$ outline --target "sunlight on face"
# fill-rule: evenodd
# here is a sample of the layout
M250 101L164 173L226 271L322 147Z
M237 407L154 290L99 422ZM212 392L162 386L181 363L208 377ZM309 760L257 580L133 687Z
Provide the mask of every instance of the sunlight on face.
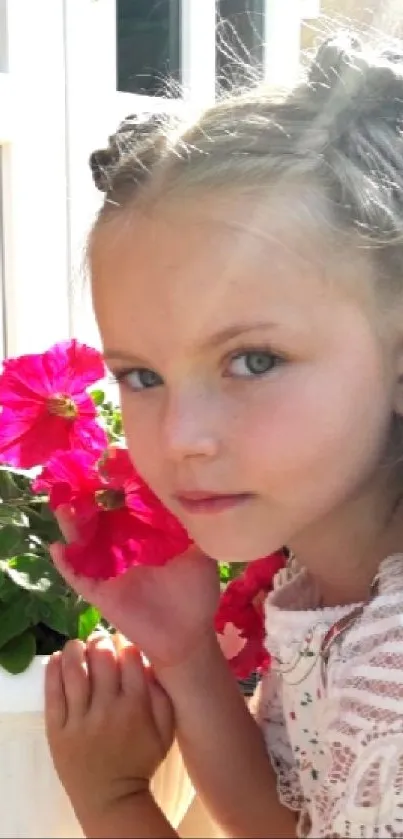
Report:
M250 560L277 549L344 502L369 478L382 453L390 418L391 381L385 373L383 353L366 310L338 279L340 259L331 265L304 222L298 228L274 201L264 212L265 228L252 207L226 209L226 220L217 218L217 206L213 200L162 206L150 213L136 211L130 218L101 227L95 235L91 256L94 304L108 365L119 380L124 424L130 453L139 471L168 507L180 518L201 548L217 559Z

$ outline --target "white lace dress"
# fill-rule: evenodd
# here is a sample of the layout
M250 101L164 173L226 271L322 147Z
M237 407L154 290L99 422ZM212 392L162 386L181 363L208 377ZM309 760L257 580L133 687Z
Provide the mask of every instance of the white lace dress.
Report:
M403 554L387 558L381 565L373 598L368 604L331 608L316 608L316 592L307 572L301 571L270 594L266 603L267 648L273 657L271 672L262 680L257 714L277 776L280 801L300 814L296 835L303 837L403 837Z

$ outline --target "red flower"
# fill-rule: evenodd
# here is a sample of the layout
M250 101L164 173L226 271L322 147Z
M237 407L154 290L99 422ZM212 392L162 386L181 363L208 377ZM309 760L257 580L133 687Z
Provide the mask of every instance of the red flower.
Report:
M106 579L117 576L133 565L163 565L172 558L184 552L190 544L189 536L173 515L169 512L135 472L126 449L110 448L101 462L96 464L91 456L84 452L60 452L49 461L34 485L35 492L49 492L51 509L56 510L61 506L69 508L72 523L77 534L77 540L67 545L65 551L66 560L77 574L97 579Z
M215 619L215 627L218 634L225 637L229 627L235 627L238 637L244 640L244 644L240 651L236 650L234 656L228 659L232 671L240 679L245 678L254 672L263 672L268 669L270 662L270 657L264 646L265 631L264 620L264 599L272 587L274 575L285 565L286 560L283 552L277 552L265 558L257 560L249 564L246 569L240 576L229 583L221 596L218 610ZM222 646L225 651L225 641Z
M96 421L96 406L84 389L104 377L104 366L100 352L72 340L57 344L43 354L24 355L4 362L3 371L0 376L0 403L2 410L0 417L0 462L23 468L30 468L44 463L58 450L83 449L98 455L107 445L106 434Z

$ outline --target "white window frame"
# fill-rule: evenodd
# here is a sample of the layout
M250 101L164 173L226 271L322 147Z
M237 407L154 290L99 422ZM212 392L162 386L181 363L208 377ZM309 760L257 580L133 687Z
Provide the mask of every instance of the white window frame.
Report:
M70 321L67 267L67 236L64 68L63 39L63 0L8 0L1 6L7 17L7 71L0 76L0 140L2 144L3 164L2 203L3 207L4 291L7 309L6 350L8 355L41 350L56 340L65 338L70 330Z

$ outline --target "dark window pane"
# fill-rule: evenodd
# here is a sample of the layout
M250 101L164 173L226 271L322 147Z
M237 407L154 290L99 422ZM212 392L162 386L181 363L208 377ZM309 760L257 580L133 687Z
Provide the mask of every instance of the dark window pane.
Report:
M216 54L217 84L219 88L226 89L234 84L239 85L250 84L263 76L264 12L264 0L217 0L217 37Z
M120 91L139 93L147 95L174 96L178 95L178 82L180 82L180 0L117 0L117 86Z

